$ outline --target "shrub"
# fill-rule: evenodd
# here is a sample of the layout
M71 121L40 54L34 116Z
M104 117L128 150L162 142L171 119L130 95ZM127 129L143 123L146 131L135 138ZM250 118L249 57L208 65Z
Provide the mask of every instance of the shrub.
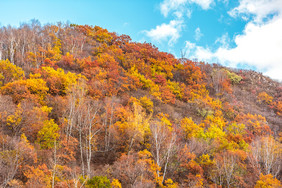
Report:
M109 179L105 176L95 176L93 177L87 181L86 187L89 188L111 188L111 184Z

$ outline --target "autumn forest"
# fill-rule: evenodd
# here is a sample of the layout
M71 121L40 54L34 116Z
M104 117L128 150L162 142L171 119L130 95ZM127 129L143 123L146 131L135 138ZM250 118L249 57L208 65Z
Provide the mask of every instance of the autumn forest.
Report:
M282 84L254 71L233 69L216 64L201 62L183 57L177 58L171 54L160 51L150 43L140 43L132 41L130 37L112 32L98 26L94 26L59 23L55 25L48 24L43 26L36 20L16 28L8 26L0 28L0 187L50 187L54 188L75 187L149 188L154 187L166 188L189 187L282 187Z

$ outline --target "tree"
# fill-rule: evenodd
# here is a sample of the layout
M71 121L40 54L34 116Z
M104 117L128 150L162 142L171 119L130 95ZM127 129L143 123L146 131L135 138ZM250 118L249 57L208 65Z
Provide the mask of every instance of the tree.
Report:
M281 143L277 142L276 140L269 136L270 137L264 137L258 138L251 143L250 148L249 159L251 163L256 170L258 170L258 177L260 173L266 174L272 174L274 178L278 176L281 171L281 160L282 162L281 155L282 157Z
M269 95L265 92L262 92L258 94L257 98L259 103L265 102L266 103L270 105L272 103L273 97Z
M29 78L31 79L23 80L19 80L12 82L9 83L2 87L1 86L1 90L2 94L6 95L10 95L15 103L19 103L20 102L24 99L33 99L33 100L41 102L43 105L43 102L47 94L48 88L47 86L46 88L46 83L44 80L36 78Z
M75 118L67 121L73 121L75 122L75 126L74 128L76 129L78 138L80 155L81 165L83 177L85 174L85 164L84 162L86 157L87 170L87 174L89 178L91 174L91 163L93 151L95 150L96 135L100 132L102 128L98 114L101 108L101 104L100 101L89 99L91 98L80 98L80 99L77 104L77 106L75 105L74 113L75 117L70 116L68 117Z
M56 144L56 141L59 137L59 132L58 134L59 129L58 125L55 123L53 119L49 120L44 121L44 125L42 129L38 132L37 140L40 145L42 149L49 149L53 148Z
M181 123L181 128L183 129L185 136L186 140L199 137L201 132L203 132L203 129L202 124L198 125L193 122L192 118L188 118L186 117L182 119L180 125Z
M167 171L168 166L172 155L173 154L176 140L176 134L171 126L170 122L165 115L160 115L160 121L155 121L150 124L151 134L152 134L151 138L151 142L152 146L151 148L153 157L156 162L157 165L163 169L163 176L161 176L161 174L160 170L157 170L157 175L160 180L159 181L160 184L163 184Z
M47 87L48 85L49 91L50 93L54 95L58 94L61 95L65 95L73 85L75 85L80 78L83 79L84 77L71 72L65 73L64 70L59 68L56 71L54 68L50 67L42 67L38 72L40 77L43 78L46 82Z
M0 58L0 86L7 84L9 82L15 81L16 80L23 79L24 75L24 71L19 67L9 62L11 61L7 60L1 60Z
M148 150L144 150L142 151L137 152L139 153L132 152L127 155L126 154L122 154L122 156L116 161L112 167L112 176L115 178L120 180L123 187L133 186L134 187L151 187L155 186L158 180L157 171L161 167L158 167L152 157L152 155Z
M217 95L222 95L223 93L224 92L231 93L232 91L230 84L230 81L227 70L221 69L213 72L212 75L213 86Z
M86 182L86 187L89 188L111 188L111 184L109 179L107 177L103 176L95 176L93 177Z
M0 184L2 187L6 187L16 176L21 176L30 165L35 165L33 164L37 162L37 155L36 155L34 147L30 144L24 134L22 134L20 138L12 138L8 136L5 136L0 134L1 143L0 154Z
M196 157L197 157L195 153L191 151L191 146L189 146L186 144L185 143L184 147L179 150L177 154L177 160L179 163L177 170L179 176L182 177L180 183L182 183L183 186L190 187L202 187L203 183L203 170L199 163L198 163L195 161Z
M51 174L49 170L46 165L47 164L43 164L36 167L32 166L25 172L25 175L28 179L26 185L32 187L36 187L40 188L47 187L51 187Z
M238 75L233 72L231 72L227 70L226 71L228 77L231 81L233 85L236 84L240 83L240 82L242 79L242 77Z
M260 173L260 178L256 183L255 188L267 188L269 187L278 188L282 186L281 182L275 178L270 174L265 175L261 174Z
M214 159L214 166L212 170L210 172L210 177L212 181L218 185L223 186L229 187L238 186L240 182L239 180L242 175L242 170L243 172L244 164L240 160L244 160L244 156L240 156L239 153L234 152L230 151L226 151L226 152L216 154L215 158Z
M245 124L246 127L249 133L249 135L253 137L270 135L272 133L270 128L266 120L263 116L255 114L251 114L247 113L249 114L239 114L235 119L236 122Z
M119 108L119 112L117 112L117 118L120 118L119 119L115 124L115 125L118 129L121 138L127 138L122 140L121 139L121 143L125 152L129 153L133 149L137 149L139 144L146 145L145 140L145 139L148 135L150 132L150 126L151 114L147 115L145 109L144 109L135 101L133 101L131 106L127 106L127 108Z

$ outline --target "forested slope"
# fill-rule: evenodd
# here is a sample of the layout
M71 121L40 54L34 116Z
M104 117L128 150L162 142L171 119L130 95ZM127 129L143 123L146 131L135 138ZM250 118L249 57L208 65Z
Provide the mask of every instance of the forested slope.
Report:
M282 85L254 71L230 69L219 65L192 61L185 58L176 59L173 55L160 51L154 46L148 43L132 42L129 36L112 33L98 26L66 25L61 24L40 26L38 22L34 21L30 24L22 24L19 28L5 27L0 28L0 187L149 187L262 187L266 186L281 187L282 173L281 169L282 157Z

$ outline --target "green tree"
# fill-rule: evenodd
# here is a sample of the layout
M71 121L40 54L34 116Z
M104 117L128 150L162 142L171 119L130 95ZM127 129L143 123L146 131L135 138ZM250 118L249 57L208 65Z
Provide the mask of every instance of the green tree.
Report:
M93 177L87 181L86 186L88 188L111 188L111 183L109 179L105 176L95 176Z
M58 125L55 123L53 119L49 120L44 121L44 125L42 129L38 132L37 139L38 143L40 143L41 148L44 149L50 149L54 147L54 144L59 137L59 132L58 134L59 129Z

